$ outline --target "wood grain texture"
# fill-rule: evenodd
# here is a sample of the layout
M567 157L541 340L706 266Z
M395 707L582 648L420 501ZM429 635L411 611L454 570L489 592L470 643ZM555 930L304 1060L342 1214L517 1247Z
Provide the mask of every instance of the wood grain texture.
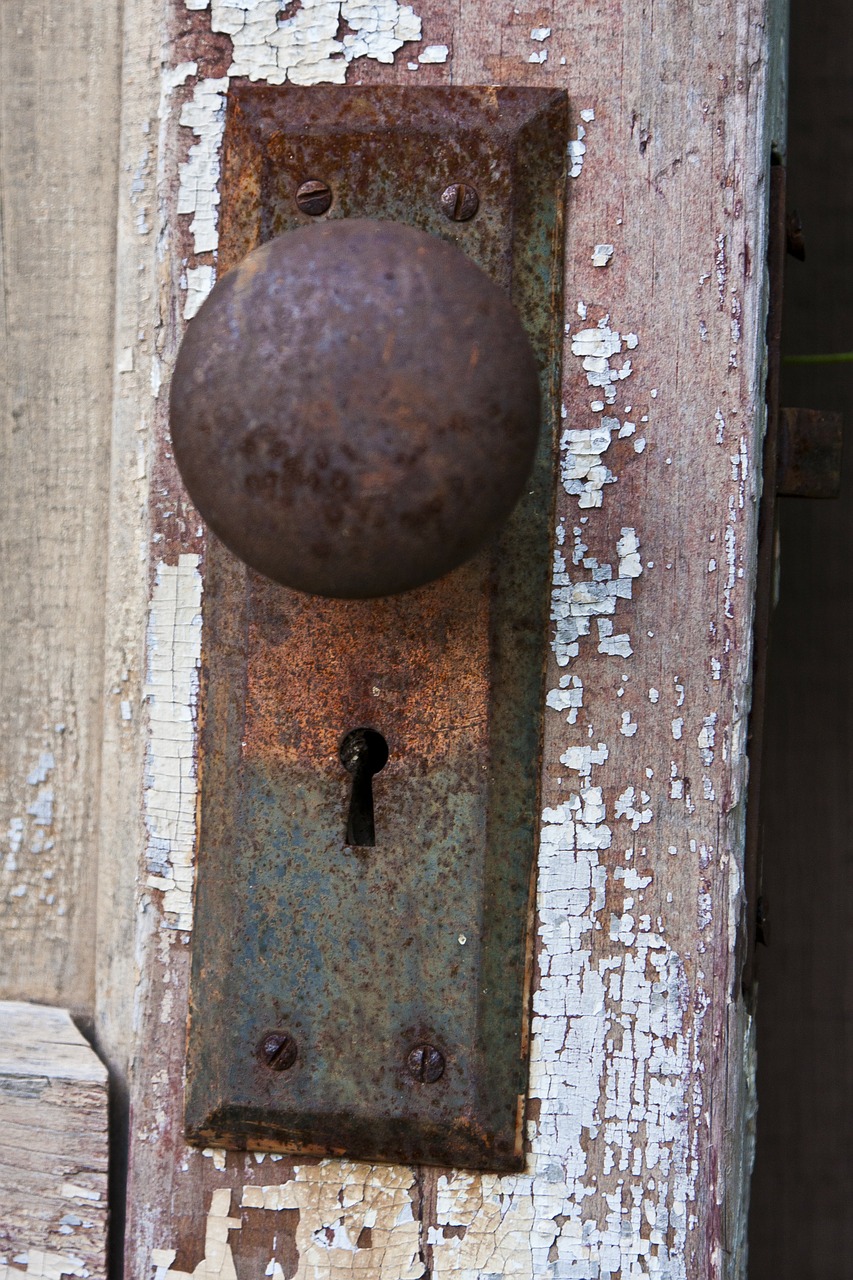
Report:
M57 1280L65 1276L106 1276L107 1187L107 1071L63 1009L4 1001L0 1005L0 1278L8 1280L23 1274Z
M4 376L0 393L0 597L3 601L0 670L0 994L59 1002L91 1014L94 1001L94 952L91 922L95 907L97 804L102 714L103 622L111 395L118 75L118 4L71 0L70 4L3 5L0 14L0 260Z
M116 423L111 538L128 549L151 521L146 565L120 553L111 557L109 669L132 652L130 687L141 697L146 668L140 641L149 626L149 719L144 736L108 732L102 808L113 833L101 887L98 1028L118 1068L129 1073L132 1108L127 1274L333 1278L625 1277L652 1274L679 1280L743 1275L750 1079L750 1021L740 997L745 749L763 394L767 177L776 32L764 0L696 4L500 7L487 3L417 5L423 37L393 49L394 0L364 7L307 3L281 20L318 25L279 59L279 6L265 0L209 10L138 0L126 15L118 334L122 360ZM569 88L576 141L569 192L565 383L563 449L546 741L528 1172L509 1178L191 1150L182 1141L182 1082L190 933L168 905L192 868L193 769L169 795L164 779L193 753L196 660L188 638L198 610L205 539L173 473L162 394L191 299L215 266L218 150L232 44L237 67L261 78L328 79L559 85ZM373 52L346 65L325 56L316 32L344 16ZM152 65L163 65L157 149L153 143ZM152 877L144 853L154 839L160 871ZM139 468L131 468L140 437L148 444Z

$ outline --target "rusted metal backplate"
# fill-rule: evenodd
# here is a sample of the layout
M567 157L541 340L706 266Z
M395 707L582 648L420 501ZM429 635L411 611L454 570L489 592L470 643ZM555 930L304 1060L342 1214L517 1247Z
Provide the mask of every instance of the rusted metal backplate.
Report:
M329 216L398 219L455 242L512 294L538 357L545 411L535 469L522 500L496 543L455 572L417 591L373 600L327 600L294 593L251 572L211 538L205 578L201 811L185 1126L190 1140L223 1145L504 1170L522 1167L532 900L549 581L554 442L562 314L562 234L568 108L563 93L528 89L272 88L245 86L229 95L222 197L222 267L232 266L261 241L310 220L295 201L298 187L311 179L332 186ZM384 735L389 762L373 780L377 844L371 848L345 844L352 780L339 759L341 740L360 726ZM480 209L470 222L451 221L440 202L446 187L459 181L477 188Z

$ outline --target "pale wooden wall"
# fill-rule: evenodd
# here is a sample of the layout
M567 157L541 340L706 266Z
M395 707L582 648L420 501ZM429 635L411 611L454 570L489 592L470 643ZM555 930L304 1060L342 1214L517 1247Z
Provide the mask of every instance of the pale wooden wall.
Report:
M35 0L24 5L0 5L0 252L3 382L0 397L0 608L0 995L61 1003L91 1017L94 1003L94 928L100 756L103 713L103 632L113 368L112 341L118 149L119 11L117 0L71 0L64 4Z

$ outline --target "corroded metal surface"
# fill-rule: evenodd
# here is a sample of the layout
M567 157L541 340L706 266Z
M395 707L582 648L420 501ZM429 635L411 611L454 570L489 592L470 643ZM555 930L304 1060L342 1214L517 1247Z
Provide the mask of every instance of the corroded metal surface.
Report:
M544 412L534 470L521 500L497 540L453 573L415 591L379 599L334 600L287 590L248 570L213 541L206 570L200 849L193 967L186 1123L189 1138L203 1143L507 1170L522 1167L533 873L537 824L542 692L549 585L554 424L561 318L561 255L566 119L564 94L538 90L246 89L229 99L222 207L222 263L231 266L258 244L307 220L293 197L302 182L323 179L335 193L328 215L400 220L457 243L512 296L537 355ZM341 759L341 743L358 728L372 729L387 742L388 763L372 777L376 846L346 844L353 780ZM481 198L477 215L464 223L446 218L440 196L454 182L471 182ZM259 1047L272 1032L298 1047L287 1070L271 1069Z
M189 327L176 363L171 389L171 426L175 457L190 495L212 530L249 565L284 585L326 597L365 598L413 589L457 567L493 537L516 503L532 466L541 421L537 361L511 299L467 255L437 237L399 223L351 218L317 222L282 234L252 252L220 280Z

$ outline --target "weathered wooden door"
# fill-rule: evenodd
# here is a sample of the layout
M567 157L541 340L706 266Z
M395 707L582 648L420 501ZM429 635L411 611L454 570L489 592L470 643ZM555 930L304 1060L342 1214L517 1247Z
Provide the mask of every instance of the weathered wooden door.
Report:
M742 1276L751 1143L752 1019L740 987L747 940L743 858L758 510L765 400L769 170L781 137L783 22L770 0L589 6L334 0L133 0L123 6L78 0L58 11L45 3L3 13L3 257L7 374L2 475L2 938L0 995L70 1008L110 1069L112 1261L131 1277L309 1278L700 1277ZM526 1170L510 1176L193 1148L183 1141L185 1039L196 851L198 678L207 539L178 481L168 438L167 391L179 338L216 278L224 109L232 84L247 80L279 85L517 85L565 87L570 104L562 420L544 745ZM0 1222L0 1275L102 1275L105 1185L61 1176L55 1195ZM17 1118L16 1157L28 1146Z

